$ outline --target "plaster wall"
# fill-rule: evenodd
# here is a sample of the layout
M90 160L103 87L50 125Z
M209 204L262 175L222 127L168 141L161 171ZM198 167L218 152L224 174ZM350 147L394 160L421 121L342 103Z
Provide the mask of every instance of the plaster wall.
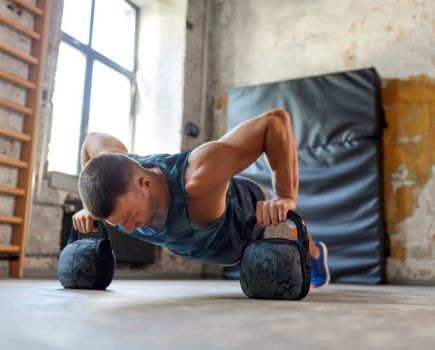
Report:
M135 131L134 152L141 154L164 153L176 153L180 151L181 145L181 131L183 100L184 62L186 37L186 26L187 0L153 0L143 2L140 13L139 26L138 53L138 62L139 66L137 78L138 100Z
M385 135L385 175L387 228L392 242L392 255L388 260L388 278L394 282L417 283L424 281L435 283L435 264L434 253L435 221L433 184L435 180L433 150L434 99L435 55L435 2L428 0L394 0L376 1L328 0L324 1L248 0L217 0L212 3L212 22L210 30L208 96L214 102L209 110L212 127L212 139L217 139L226 132L227 93L230 88L258 84L374 66L383 80L383 98L389 127Z

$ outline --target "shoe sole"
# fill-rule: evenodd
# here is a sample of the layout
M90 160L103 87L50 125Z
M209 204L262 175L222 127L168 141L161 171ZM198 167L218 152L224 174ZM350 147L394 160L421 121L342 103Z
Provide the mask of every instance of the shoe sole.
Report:
M326 272L327 276L326 281L324 284L320 285L310 285L314 288L316 288L328 285L330 281L330 275L328 263L328 251L326 245L322 242L318 242L318 244L322 246L323 250L323 262L325 267L326 265Z

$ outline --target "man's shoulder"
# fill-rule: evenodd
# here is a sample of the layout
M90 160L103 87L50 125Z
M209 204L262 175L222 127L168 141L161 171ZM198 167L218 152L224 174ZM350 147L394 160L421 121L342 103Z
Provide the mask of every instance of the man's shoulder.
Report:
M184 162L185 157L190 152L186 151L187 152L175 153L159 153L147 154L143 155L135 153L128 153L127 156L143 165L151 164L152 165L157 166L174 167L172 166L180 167Z

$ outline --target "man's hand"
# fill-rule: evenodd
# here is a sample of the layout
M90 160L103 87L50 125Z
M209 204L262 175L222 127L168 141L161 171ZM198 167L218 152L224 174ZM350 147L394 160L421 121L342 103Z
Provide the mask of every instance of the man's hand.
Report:
M82 209L73 216L72 220L74 229L82 233L91 233L98 232L98 228L95 224L95 220L86 209Z
M287 215L288 212L294 210L296 206L295 200L288 198L279 197L274 199L263 201L258 201L256 209L256 217L258 225L262 227L266 227L272 225L276 225L286 221Z

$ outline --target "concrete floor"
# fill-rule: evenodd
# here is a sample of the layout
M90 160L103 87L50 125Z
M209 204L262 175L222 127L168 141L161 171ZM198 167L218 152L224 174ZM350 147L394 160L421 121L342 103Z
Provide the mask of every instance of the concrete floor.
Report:
M95 349L151 349L194 349L383 349L435 349L435 287L335 285L311 291L307 298L300 302L287 301L252 300L243 295L238 282L214 280L190 281L116 281L105 291L63 290L57 281L25 280L0 280L0 348L17 350L24 349Z

